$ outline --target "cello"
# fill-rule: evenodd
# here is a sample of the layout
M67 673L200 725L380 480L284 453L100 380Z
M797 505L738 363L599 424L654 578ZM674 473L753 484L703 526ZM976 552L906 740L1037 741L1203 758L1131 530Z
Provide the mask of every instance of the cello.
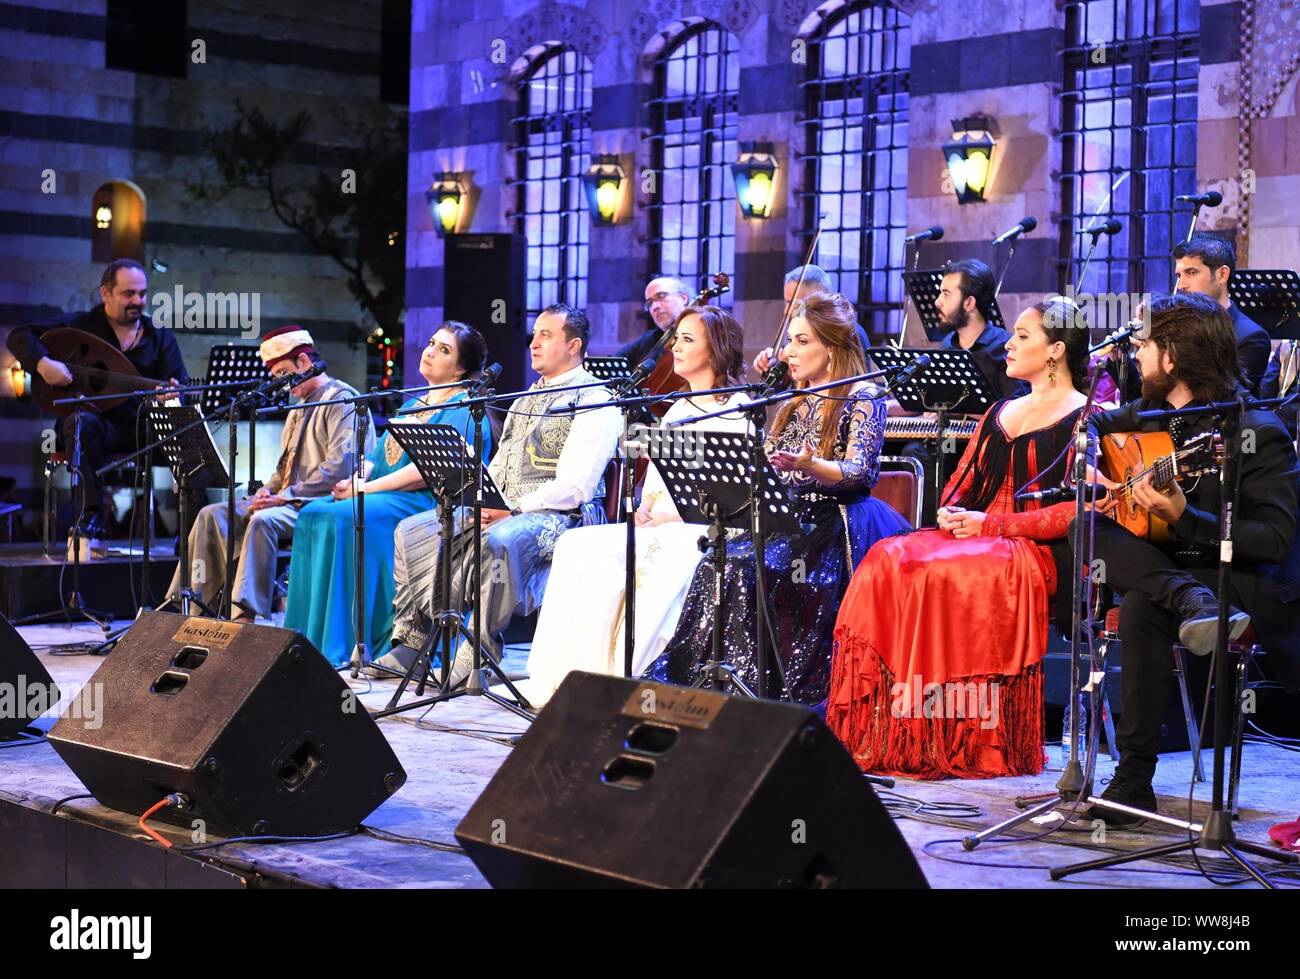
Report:
M95 335L70 327L57 327L42 334L39 339L51 359L63 362L74 379L72 384L61 387L51 385L35 371L32 377L32 400L43 412L60 417L66 416L78 407L70 404L55 405L54 400L78 396L93 397L118 392L132 392L148 386L167 387L171 381L143 377L122 351ZM127 400L128 394L124 393L121 398L86 403L83 409L98 413L108 411Z

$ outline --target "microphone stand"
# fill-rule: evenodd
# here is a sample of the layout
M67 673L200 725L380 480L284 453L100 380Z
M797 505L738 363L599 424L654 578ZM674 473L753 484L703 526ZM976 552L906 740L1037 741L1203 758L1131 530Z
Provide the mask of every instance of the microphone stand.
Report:
M635 463L631 451L631 435L634 424L644 419L646 409L626 401L620 406L623 422L623 442L624 454L622 476L623 511L625 526L624 674L628 678L632 678L634 667L636 601L636 530ZM643 369L649 364L653 368L675 329L671 328L662 332L650 353L621 387L620 396L640 389L650 372Z
M349 405L353 406L352 432L353 471L352 475L353 499L354 645L349 661L351 678L358 677L362 668L368 665L372 659L366 626L364 569L365 491L360 488L364 481L364 439L362 429L362 417L370 418L373 411L372 402L382 394L373 388L370 392L361 395L306 402L281 408L276 406L259 409L256 413L261 414L282 411L292 411L334 405ZM436 386L443 388L464 386L462 381Z
M611 407L619 407L623 417L624 466L622 476L623 507L626 527L625 534L624 675L629 678L633 677L635 642L636 567L636 538L635 467L632 452L632 430L637 423L633 421L648 405L695 396L751 390L749 384L730 388L696 392L688 390L648 396L623 396L612 401L583 405L570 405L551 412L557 414L575 414L579 411ZM622 385L622 391L629 392L636 386L634 376Z
M1265 889L1276 887L1241 851L1292 865L1300 862L1300 855L1279 850L1274 847L1236 839L1230 814L1224 807L1225 752L1229 737L1229 716L1241 706L1234 703L1228 658L1234 526L1240 488L1241 416L1245 410L1289 399L1270 399L1266 402L1249 401L1240 392L1235 400L1182 409L1145 411L1136 414L1140 422L1211 413L1219 417L1225 455L1220 471L1219 555L1217 584L1218 616L1214 669L1216 693L1211 811L1203 825L1162 816L1098 797L1090 797L1088 802L1102 808L1137 815L1186 830L1189 836L1185 841L1142 849L1117 856L1051 869L1050 876L1055 881L1079 872L1203 849L1222 852Z
M788 377L789 363L778 361L772 365L757 392L758 398L743 407L750 420L749 442L750 448L749 510L755 562L755 627L757 680L755 693L759 699L768 699L768 649L777 665L782 700L788 696L775 637L771 633L767 607L766 556L766 540L759 474L765 454L766 428L766 404L760 403ZM725 562L723 557L717 570L717 594L719 607L722 599L721 587ZM714 542L714 548L722 548L726 533L719 525L719 536ZM720 648L720 632L716 640Z
M750 433L750 453L749 508L755 560L756 667L758 672L755 694L761 699L767 699L768 660L767 655L770 644L783 694L785 685L779 657L779 648L767 617L766 544L760 481L758 476L765 453L765 424L768 405L828 389L846 386L896 372L890 369L873 371L806 388L772 393L772 389L781 381L788 370L788 363L777 361L763 382L754 386L758 397L737 409L712 412L673 424L679 425L689 421L695 423L711 417L742 411L750 417L752 429ZM715 548L722 542L720 538L714 541Z
M454 690L450 688L450 652L444 656L443 682L434 696L404 704L393 704L371 715L377 718L434 705L464 696L483 697L529 722L535 718L531 705L506 674L501 664L488 655L485 668L482 644L482 616L480 608L474 612L471 640L473 666L464 686ZM551 394L606 386L606 380L499 394L489 387L482 388L482 394L459 401L456 406L469 409L474 420L474 438L472 463L474 469L472 518L472 579L474 591L473 603L481 602L482 561L483 449L482 421L490 404L541 394ZM491 691L488 674L490 669L515 698L513 702ZM443 571L449 582L452 571L449 559L453 549L443 546ZM438 628L426 642L426 649L441 634L454 627L438 622ZM400 410L396 415L413 414L428 408ZM452 522L444 515L444 534ZM450 586L445 586L445 597L450 598ZM609 403L604 402L590 407L608 407Z
M1063 722L1069 730L1070 754L1054 792L1039 796L1017 798L1016 803L1021 813L962 840L964 849L971 852L984 841L1062 805L1071 806L1071 816L1091 793L1097 748L1099 690L1098 669L1094 651L1095 628L1091 616L1093 598L1091 572L1094 547L1096 509L1086 505L1097 496L1087 478L1088 461L1096 457L1096 441L1089 431L1088 422L1102 371L1098 370L1094 374L1072 438L1074 450L1073 473L1067 473L1061 489L1072 487L1075 507L1072 546L1072 599L1070 676L1068 713ZM1089 661L1089 704L1091 731L1085 769L1079 758L1080 735L1079 698L1081 691L1083 646L1086 642ZM1017 497L1054 467L1060 459L1060 454L1016 492Z
M85 485L81 475L82 440L81 435L84 404L95 399L78 397L58 400L56 404L73 402L73 435L69 468L73 500L80 492L81 500L80 509L73 521L71 531L73 577L71 592L66 595L59 593L60 607L57 611L39 614L22 619L17 624L35 624L75 614L99 627L106 637L111 633L111 616L88 608L80 591L80 571L81 563L80 548L81 538L80 525L84 517L87 506Z
M1091 262L1100 238L1104 232L1094 229L1085 229L1081 233L1090 235L1090 243L1083 263L1079 274L1075 281L1083 285L1086 281L1086 274Z
M899 348L904 347L906 340L907 315L911 305L911 295L908 289L904 287L904 300L899 332L897 341ZM915 243L916 247L913 253L913 261L912 272L916 273L919 269L919 260L922 247L924 243L924 239Z
M288 378L295 375L286 375L285 377L262 382L250 390L235 397L227 406L228 418L228 471L227 528L225 546L225 581L223 587L221 618L233 620L234 543L237 510L236 503L235 461L237 453L237 424L241 408L265 399L267 394L288 383ZM248 491L252 494L252 461L250 452L250 475ZM250 431L253 424L254 412L250 412Z
M489 389L486 395L469 399L457 403L461 407L471 406L477 403L492 404L503 401L508 401L541 393L550 394L608 386L609 382L605 380L596 381L556 387L549 387L539 390L527 390L498 394ZM392 417L421 413L428 410L426 406L399 410ZM454 384L434 386L430 388L414 390L433 390L440 387L463 386L464 382L455 382ZM610 402L603 402L590 407L608 407ZM331 402L320 402L325 405Z
M1202 201L1195 201L1190 223L1187 234L1184 240L1184 243L1190 242L1195 230L1197 222L1199 217L1199 213L1203 205Z
M995 298L999 295L1007 272L1014 256L1020 234L1018 233L1010 240L1008 253L999 276L995 290Z
M151 454L154 450L228 411L233 415L245 398L263 395L265 390L274 390L265 382L240 381L213 384L193 385L164 389L165 393L178 395L217 390L240 389L242 393L235 396L228 405L223 406L162 438L155 440L133 453L100 468L96 474L101 476ZM185 526L188 515L188 486L183 478L178 487L178 543L182 585L178 600L182 614L188 615L191 603L197 603L205 612L213 613L194 596L190 587L190 574L187 531ZM161 392L151 388L129 393L127 397L155 397ZM229 476L233 481L233 437L235 425L231 420L232 452L228 467ZM121 630L115 635L109 635L101 650L115 642L126 630ZM227 572L230 568L230 531L227 536ZM124 397L117 394L85 399L89 401ZM233 531L233 521L229 526Z
M378 395L374 388L353 407L352 441L354 461L353 472L354 526L354 629L355 641L350 660L352 678L358 678L361 669L371 661L372 657L368 642L364 602L365 596L364 572L365 522L365 491L361 488L366 478L361 423L363 411L369 421L373 411L371 400Z

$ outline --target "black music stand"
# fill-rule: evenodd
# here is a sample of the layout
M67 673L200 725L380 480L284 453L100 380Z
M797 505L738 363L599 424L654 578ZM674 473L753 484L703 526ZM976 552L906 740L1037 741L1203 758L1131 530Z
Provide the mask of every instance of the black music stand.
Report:
M216 613L195 596L190 587L191 571L187 528L188 520L189 491L227 486L229 478L224 461L216 449L206 425L198 424L203 417L195 406L174 406L155 404L146 409L149 420L155 434L162 440L159 447L178 485L181 532L178 536L181 588L177 595L169 596L160 609L175 606L181 614L189 616L191 604L197 604L207 615L215 617ZM227 565L225 590L229 591L234 569ZM234 525L226 527L228 538L234 536Z
M271 380L272 376L262 360L259 346L239 346L228 345L211 347L207 370L208 384L253 382L260 385ZM246 495L253 496L260 487L255 475L256 439L255 423L261 416L256 412L261 405L250 400L243 403L236 409L238 420L248 420L249 456ZM202 393L200 405L204 415L214 415L230 408L231 394L222 389L209 389ZM276 394L274 404L281 405L287 401L287 391L281 389Z
M923 353L932 358L929 366L897 387L891 385L891 393L903 408L911 412L932 412L936 414L938 439L942 441L951 414L981 415L997 401L997 394L967 349L897 349L885 347L869 349L868 354L879 367L901 370ZM937 505L942 505L941 497L946 477L946 453L941 448L936 457L935 480Z
M627 358L622 356L590 356L584 358L583 365L584 369L598 379L613 382L627 381L631 374L631 366Z
M714 616L711 659L693 685L700 686L710 682L720 691L730 687L746 697L766 697L767 685L764 650L771 636L770 620L764 613L765 595L761 589L756 597L758 666L757 691L750 689L723 656L723 636L725 627L723 585L727 554L727 528L754 530L753 518L758 515L759 539L769 531L800 532L795 503L761 452L758 472L754 475L755 437L745 433L708 431L703 429L671 429L661 433L647 433L649 458L656 464L683 521L709 524L708 537L701 540L701 548L710 554L714 573ZM786 694L784 673L773 641L774 662L782 695ZM756 563L764 560L765 550L762 539L753 540Z
M937 342L952 330L943 326L936 305L944 275L948 273L944 268L906 272L902 273L905 289L915 308L929 340ZM992 314L986 322L1005 328L1004 318L995 298L992 303Z
M454 426L443 424L391 425L389 432L406 453L437 498L441 525L438 576L436 582L442 608L433 615L434 626L417 656L408 667L386 708L373 714L376 718L430 706L466 694L465 690L450 690L450 673L455 654L456 638L474 644L474 635L464 624L465 618L461 611L453 608L451 582L455 509L471 504L475 489L475 462L482 473L483 506L508 510L512 508L492 479L486 465L476 459L473 450ZM426 681L431 670L433 652L442 641L441 669L437 692L431 698L423 698ZM497 660L485 650L480 650L489 668L515 697L520 705L527 704ZM420 674L417 684L417 701L399 706L399 701L418 669ZM513 710L517 707L485 690L484 695ZM526 712L514 710L527 718Z
M1294 270L1277 270L1239 269L1233 271L1228 281L1228 297L1250 318L1263 327L1276 339L1300 340L1300 278Z

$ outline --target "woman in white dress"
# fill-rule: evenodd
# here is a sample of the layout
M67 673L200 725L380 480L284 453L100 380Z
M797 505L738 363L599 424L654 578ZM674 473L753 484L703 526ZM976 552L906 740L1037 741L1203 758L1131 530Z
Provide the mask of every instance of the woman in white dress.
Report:
M612 524L569 530L557 544L528 661L529 680L520 688L536 707L545 704L571 670L622 675L624 662L624 621L626 562L626 525ZM702 555L697 543L707 526L683 523L653 461L648 468L636 520L636 579L634 675L639 675L661 652L675 630L685 594ZM675 371L694 391L740 384L744 370L742 329L730 313L714 306L689 307L678 316L672 353ZM738 405L747 400L743 394L677 399L663 418L666 423ZM685 429L740 432L748 429L747 417L739 413L704 420Z

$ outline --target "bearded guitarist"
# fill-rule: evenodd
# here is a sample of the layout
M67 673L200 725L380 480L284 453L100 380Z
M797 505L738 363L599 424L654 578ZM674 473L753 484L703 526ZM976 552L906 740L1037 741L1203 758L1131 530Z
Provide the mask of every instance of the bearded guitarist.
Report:
M1215 592L1219 554L1220 489L1217 473L1155 489L1147 475L1131 488L1134 501L1170 526L1169 542L1158 547L1105 516L1096 520L1095 553L1107 584L1122 596L1119 628L1122 647L1122 715L1115 731L1121 760L1103 798L1153 812L1157 805L1152 786L1160 728L1174 680L1171 646L1180 643L1199 656L1213 652L1217 635L1218 602ZM1288 688L1300 685L1300 541L1296 536L1298 485L1295 451L1285 428L1272 411L1250 410L1243 413L1240 427L1247 440L1239 457L1240 491L1233 527L1231 638L1253 623L1273 670ZM1184 293L1151 301L1149 334L1134 341L1142 380L1141 399L1091 418L1096 434L1166 431L1176 450L1217 427L1217 417L1208 413L1140 423L1138 411L1181 408L1231 399L1241 392L1236 333L1228 312L1204 294ZM1136 826L1142 818L1091 806L1083 820L1101 819L1114 828ZM1114 508L1110 502L1099 506L1104 513Z
M138 387L150 386L144 378L184 383L189 379L176 339L170 330L155 326L145 312L148 284L145 269L133 259L118 259L109 264L102 275L100 287L101 302L89 311L67 314L46 322L13 330L6 344L25 371L38 376L53 388L67 389L68 396L76 395L74 372L62 361L54 357L41 339L50 330L67 327L88 333L122 352L143 378ZM93 522L102 506L100 484L95 472L113 454L133 451L139 447L140 432L137 427L138 399L131 399L102 412L80 411L81 473L87 519ZM64 415L60 427L60 446L63 452L71 452L76 414Z

